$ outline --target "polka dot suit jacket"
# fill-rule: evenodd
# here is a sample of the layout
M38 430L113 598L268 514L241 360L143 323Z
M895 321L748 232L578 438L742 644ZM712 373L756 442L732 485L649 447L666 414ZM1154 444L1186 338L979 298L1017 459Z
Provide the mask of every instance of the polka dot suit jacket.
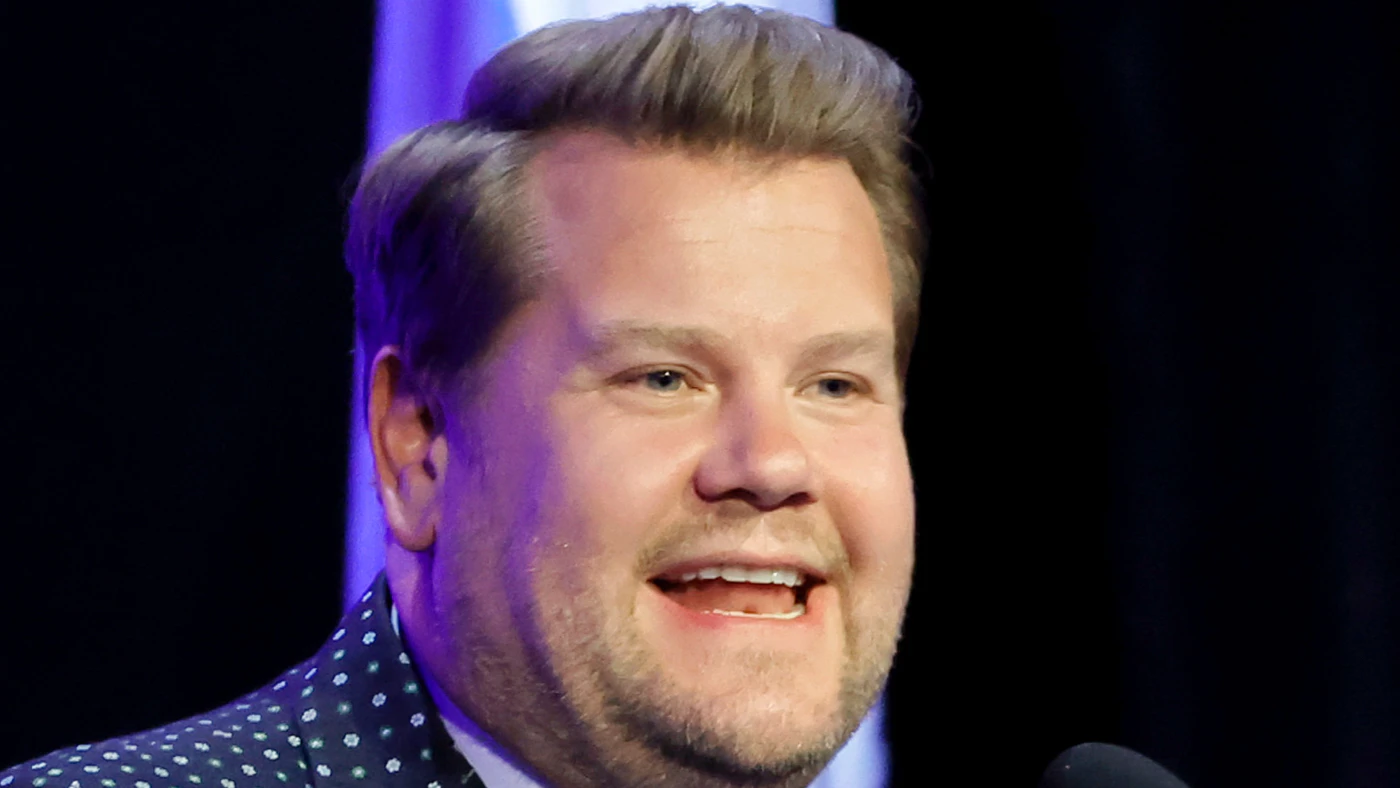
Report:
M381 575L318 653L271 684L213 712L140 733L63 750L0 772L0 788L280 788L284 786L327 788L369 788L376 785L415 788L484 788L474 770L453 747L390 620L387 587Z

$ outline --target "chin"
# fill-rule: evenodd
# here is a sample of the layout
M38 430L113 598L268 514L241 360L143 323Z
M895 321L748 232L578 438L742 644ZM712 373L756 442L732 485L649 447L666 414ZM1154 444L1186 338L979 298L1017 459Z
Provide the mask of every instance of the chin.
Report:
M650 758L668 777L666 785L708 785L767 786L807 785L833 757L847 736L829 727L778 728L761 715L755 715L749 725L733 717L707 725L678 725L652 719L653 725L646 725L645 718L633 719L628 728L648 728L639 742L657 757Z
M773 788L808 785L856 729L883 682L882 661L849 656L849 635L831 619L812 618L810 626L790 633L788 626L766 623L738 628L729 623L706 632L657 615L642 620L616 614L585 601L540 607L552 613L540 628L547 638L539 656L559 688L585 749L598 755L593 764L601 783L634 786L743 786Z
M839 681L817 682L827 692L816 692L812 683L802 681L801 674L768 662L766 671L741 658L721 670L683 677L653 676L609 694L610 720L656 757L659 768L668 768L667 785L696 784L762 786L806 785L822 769L857 726L864 710L843 708ZM678 767L690 780L671 780Z
M839 720L831 719L818 720L766 713L748 715L747 720L740 716L731 717L722 724L711 726L712 736L702 736L685 744L690 755L704 758L728 772L753 777L765 775L776 777L817 771L827 763L845 740L847 732Z

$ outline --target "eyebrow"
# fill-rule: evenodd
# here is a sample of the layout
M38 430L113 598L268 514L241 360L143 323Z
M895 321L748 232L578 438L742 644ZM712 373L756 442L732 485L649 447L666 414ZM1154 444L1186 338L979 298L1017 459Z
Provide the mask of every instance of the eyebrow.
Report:
M595 359L630 345L661 350L716 354L726 341L723 334L712 329L695 326L656 324L627 320L605 322L588 332L586 358ZM820 365L844 358L863 356L879 358L893 369L895 352L893 336L890 332L878 330L835 331L809 338L799 351L798 362L800 366Z
M895 363L895 344L891 332L876 330L860 331L841 331L820 335L805 342L799 357L800 366L814 366L845 358L860 357L874 357L889 365L892 371Z
M638 346L663 350L715 350L724 342L723 336L714 330L700 327L645 323L629 320L620 320L603 323L587 331L587 342L586 357L593 358L604 356L625 346Z

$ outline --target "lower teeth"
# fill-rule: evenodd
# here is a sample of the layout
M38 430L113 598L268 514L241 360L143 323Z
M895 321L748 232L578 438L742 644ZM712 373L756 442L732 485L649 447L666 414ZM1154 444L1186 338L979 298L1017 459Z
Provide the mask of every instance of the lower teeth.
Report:
M786 613L779 613L765 614L713 609L702 611L706 613L726 616L756 619L789 620L797 618L805 613L805 604L798 604L794 609Z

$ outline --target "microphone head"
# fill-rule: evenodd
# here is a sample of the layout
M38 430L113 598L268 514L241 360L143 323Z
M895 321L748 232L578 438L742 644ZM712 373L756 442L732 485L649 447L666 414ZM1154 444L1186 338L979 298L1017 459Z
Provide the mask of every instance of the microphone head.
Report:
M1039 788L1188 788L1186 784L1162 766L1133 750L1111 744L1088 743L1075 746L1062 753L1047 767L1039 783Z

